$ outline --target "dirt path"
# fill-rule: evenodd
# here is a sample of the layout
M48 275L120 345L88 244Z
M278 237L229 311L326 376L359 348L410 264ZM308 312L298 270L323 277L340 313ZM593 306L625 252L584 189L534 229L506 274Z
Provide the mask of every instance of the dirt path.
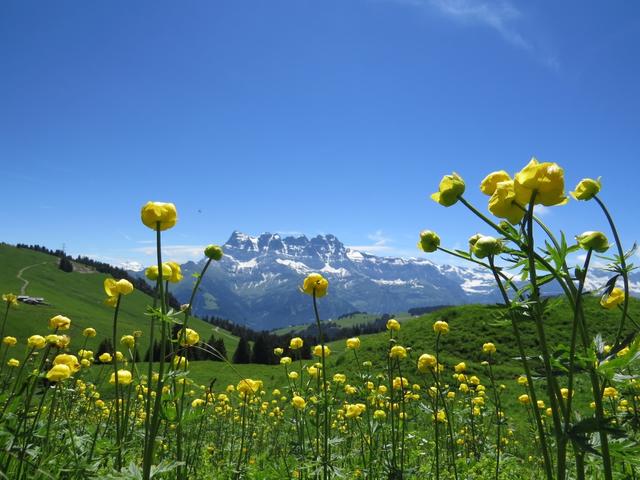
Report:
M26 288L27 288L29 284L29 280L26 279L22 277L22 274L27 270L33 267L46 264L48 262L43 262L35 264L24 267L17 273L16 277L24 283L21 287L20 291L20 295L26 295Z

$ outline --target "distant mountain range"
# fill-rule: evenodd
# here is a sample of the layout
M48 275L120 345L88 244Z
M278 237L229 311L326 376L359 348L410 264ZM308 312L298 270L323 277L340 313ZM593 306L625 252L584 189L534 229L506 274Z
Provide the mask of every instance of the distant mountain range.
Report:
M223 246L224 256L220 262L213 262L204 278L194 304L194 313L203 316L219 316L255 329L271 329L291 325L308 323L314 320L310 296L300 294L299 288L307 274L319 272L329 280L329 295L318 302L322 319L334 318L348 312L391 313L418 307L472 303L492 303L500 300L491 272L481 268L439 265L425 258L403 258L381 257L348 248L333 235L321 235L311 238L304 236L284 236L268 233L253 237L235 230ZM183 303L188 301L192 286L190 275L201 272L205 259L198 262L189 262L181 266L186 280L172 287L172 292ZM609 272L596 271L589 277L588 290L600 286L611 276ZM634 273L632 277L632 290L640 294L640 274Z

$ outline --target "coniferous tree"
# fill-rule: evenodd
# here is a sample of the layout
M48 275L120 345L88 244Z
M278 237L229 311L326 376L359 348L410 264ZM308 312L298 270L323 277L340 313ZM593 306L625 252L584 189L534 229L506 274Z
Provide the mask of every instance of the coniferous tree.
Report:
M268 364L272 363L272 359L271 350L268 343L265 335L260 335L254 343L253 348L251 362L261 364Z
M251 352L250 347L248 341L245 337L241 337L236 350L233 356L232 362L238 364L246 364L251 363Z
M68 257L64 256L60 258L59 265L59 269L63 271L68 273L73 272L73 266L71 262Z
M227 352L225 344L223 339L219 338L215 343L214 347L215 349L216 354L213 354L212 360L217 361L223 361L227 359Z

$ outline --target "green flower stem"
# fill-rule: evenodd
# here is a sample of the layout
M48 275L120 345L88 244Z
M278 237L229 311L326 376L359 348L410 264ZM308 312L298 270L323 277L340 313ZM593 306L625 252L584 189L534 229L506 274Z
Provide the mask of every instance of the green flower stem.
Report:
M543 313L540 307L540 302L539 287L537 283L537 277L535 251L534 237L533 232L533 210L537 193L535 189L531 197L528 210L528 216L526 224L527 230L527 251L529 262L529 278L533 288L531 298L533 301L534 313L533 317L540 344L541 351L547 379L547 387L552 410L552 415L557 442L557 476L558 480L563 480L566 476L566 439L564 438L560 416L560 408L562 408L562 397L551 367L550 356L543 324L542 319Z
M7 320L9 311L11 304L10 302L6 302L6 307L3 318L2 325L0 328L0 340L1 342L3 338L4 340L4 333Z
M321 348L321 352L323 391L323 400L324 416L323 429L324 433L323 446L323 480L329 480L329 444L328 440L329 434L329 423L328 400L326 375L325 348L324 338L319 314L317 306L316 288L314 285L313 292L313 305L318 329Z
M147 383L147 387L145 409L145 420L144 451L146 452L150 436L151 406L153 398L152 393L152 384L153 368L155 357L155 314L152 314L150 324L150 336L149 357ZM159 288L159 282L157 281L154 291L153 306L154 312L157 305Z
M511 301L502 282L500 275L494 264L494 257L490 255L489 260L490 268L493 274L511 318L512 327L527 380L529 394L533 404L537 405L537 397L529 364L522 340L520 329L518 325L518 320L513 310ZM538 430L544 465L547 480L553 480L553 464L550 455L548 442L546 433L540 412L536 407L534 410L535 423Z
M439 447L439 428L437 414L438 414L439 386L439 342L441 333L439 331L436 336L435 345L435 352L436 362L434 374L436 385L436 393L434 403L434 420L435 442L435 450L436 472L436 480L439 480L440 476L440 467L439 460L440 462Z
M622 309L623 310L622 317L615 339L615 345L617 346L621 338L628 310L629 300L629 284L626 260L621 241L615 224L608 210L603 202L596 195L594 198L602 210L606 217L610 226L618 252L621 270L621 275L623 279L623 283L625 296Z
M243 399L242 412L241 437L240 448L237 462L235 472L235 478L240 480L241 476L241 462L243 457L243 453L245 437L246 422L246 418L247 400L248 396L245 392Z
M182 390L179 401L177 405L177 412L176 443L177 441L176 458L176 462L182 462L183 452L183 436L182 421L184 409L184 405L186 382L182 382ZM192 290L188 305L184 312L184 317L183 324L178 341L178 345L185 344L186 332L188 322L192 309L192 305L196 294L203 277L212 261L209 257ZM186 466L180 464L177 468L177 479L184 478L186 471ZM186 373L187 365L185 361L184 370ZM188 358L187 351L185 349L185 358ZM175 378L174 380L174 390L175 388Z
M119 309L122 296L118 295L114 313L112 339L113 337L113 350L114 348L113 357L114 376L115 394L115 414L116 436L116 446L117 450L116 461L116 470L119 471L122 469L123 462L122 453L122 440L120 420L120 395L118 373L118 365L116 353L117 349L116 347L117 343L117 324Z
M161 339L159 369L159 375L156 389L156 393L150 426L149 436L143 458L143 480L150 480L153 457L155 446L155 440L160 425L161 417L161 401L163 386L163 379L165 364L167 329L166 321L165 317L166 313L166 301L163 283L162 268L161 237L160 222L157 222L156 229L156 242L158 273L158 285L161 314Z
M500 416L501 409L501 405L499 392L496 386L492 366L490 359L486 362L488 363L489 376L493 391L494 391L494 400L496 411L496 428L497 432L496 449L496 456L495 479L499 480L500 455L501 443L501 414Z

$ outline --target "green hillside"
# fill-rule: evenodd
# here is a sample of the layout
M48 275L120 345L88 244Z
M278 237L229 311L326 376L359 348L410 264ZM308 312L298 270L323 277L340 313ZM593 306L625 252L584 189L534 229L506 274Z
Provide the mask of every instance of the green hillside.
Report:
M72 349L80 349L85 338L80 335L85 327L94 327L98 334L87 342L88 348L95 349L101 340L112 335L113 308L106 306L103 302L106 297L103 287L103 281L109 276L85 268L82 272L65 273L58 268L58 258L48 254L1 244L0 249L0 292L20 294L27 281L24 294L35 297L43 297L48 305L33 305L21 304L10 312L5 333L17 337L20 342L24 342L31 334L48 334L48 319L60 313L72 319L72 327L68 333L72 339ZM148 346L149 317L144 314L147 306L153 302L149 296L139 291L135 291L123 299L118 320L118 336L141 330L143 334L139 341L141 354L144 355ZM207 341L211 333L223 338L228 352L232 354L237 345L238 339L227 332L198 319L190 319L190 325L199 332L202 340Z
M327 323L344 328L351 327L358 325L365 325L374 321L380 317L380 314L358 313L351 315L334 320L328 320ZM313 324L294 325L273 330L274 334L281 335L295 334L303 331L310 326L315 325ZM392 315L400 322L402 322L413 317L408 312L399 312Z

